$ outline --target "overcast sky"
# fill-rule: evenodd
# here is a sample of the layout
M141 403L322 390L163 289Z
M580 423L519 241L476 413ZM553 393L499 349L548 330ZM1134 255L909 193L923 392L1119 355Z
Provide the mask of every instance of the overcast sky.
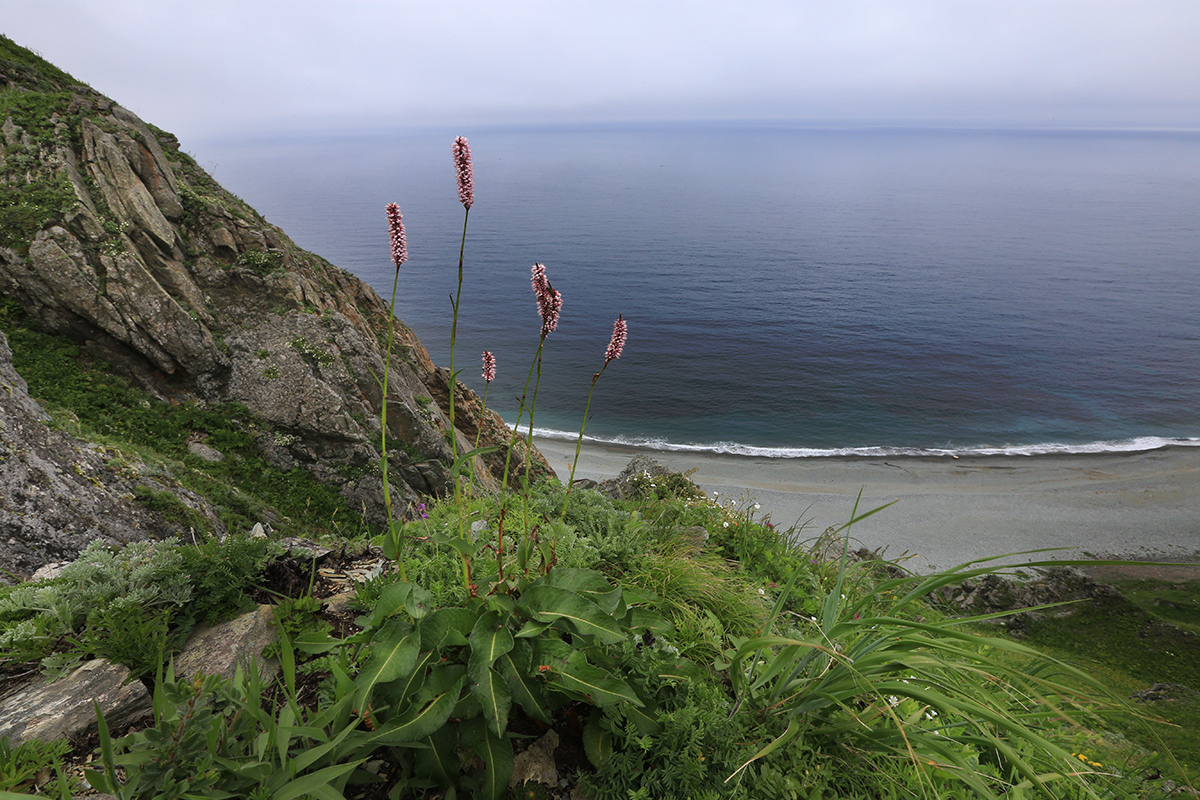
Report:
M1196 0L878 0L781 1L753 0L424 0L2 0L2 32L183 140L219 135L317 129L568 121L726 119L1170 127L1200 128L1200 3Z

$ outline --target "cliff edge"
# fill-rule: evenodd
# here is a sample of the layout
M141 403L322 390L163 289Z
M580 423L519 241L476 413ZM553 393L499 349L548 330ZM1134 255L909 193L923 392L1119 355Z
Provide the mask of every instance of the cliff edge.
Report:
M382 485L379 476L381 376L390 309L374 290L349 273L300 248L243 201L226 191L180 149L178 140L9 40L0 38L0 299L11 298L44 330L69 337L91 358L104 363L159 399L173 403L241 404L262 424L258 442L263 458L284 470L299 466L327 485L334 485L374 525L383 522ZM400 508L450 488L451 435L457 436L459 453L471 449L481 428L481 444L506 444L506 426L463 384L456 385L457 430L451 432L448 417L449 379L409 329L396 322L388 387L388 451L394 503ZM494 489L500 478L504 456L495 454L473 465L476 484ZM387 239L381 209L380 252L386 255ZM542 475L550 470L536 450L532 456Z

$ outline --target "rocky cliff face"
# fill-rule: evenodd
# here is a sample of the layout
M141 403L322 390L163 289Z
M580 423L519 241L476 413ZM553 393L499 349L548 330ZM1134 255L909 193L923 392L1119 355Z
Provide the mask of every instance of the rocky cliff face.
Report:
M380 444L381 375L389 309L379 296L360 280L297 246L250 207L220 187L179 148L178 141L6 39L0 40L0 296L11 297L46 329L69 336L85 349L163 400L242 403L273 431L259 440L266 459L283 467L300 466L336 486L376 524L382 519L382 492L376 469ZM455 387L459 429L451 433L448 418L449 379L405 325L396 323L388 391L388 442L395 503L402 507L421 495L440 494L449 487L450 434L457 436L460 452L470 449L481 426L484 444L503 444L505 426L462 384ZM474 464L478 484L495 487L503 458ZM386 254L386 230L381 209L380 252ZM533 454L539 469L549 471L542 458Z

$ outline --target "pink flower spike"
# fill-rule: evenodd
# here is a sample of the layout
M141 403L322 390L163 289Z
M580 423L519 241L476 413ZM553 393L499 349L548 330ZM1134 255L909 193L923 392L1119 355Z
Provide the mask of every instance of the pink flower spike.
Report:
M455 139L452 150L457 176L459 198L464 207L469 210L474 201L474 190L473 169L469 141L464 137L460 136Z
M556 330L563 302L562 294L548 284L548 290L546 295L545 312L543 315L543 336Z
M538 312L543 322L542 331L543 337L556 329L562 305L562 295L552 287L545 275L545 266L536 262L531 269L531 283L537 302Z
M482 355L483 367L482 376L485 382L489 383L496 379L496 364L494 355L489 351L484 351Z
M548 286L548 282L545 275L545 267L540 263L535 263L531 270L531 284L536 297L538 298L540 304L542 295L546 292Z
M612 336L605 357L605 364L620 357L627 338L627 323L620 314L618 318L614 323Z
M391 256L398 270L402 264L406 262L408 257L405 231L400 210L396 203L391 203L386 206L386 214L388 222L391 251Z

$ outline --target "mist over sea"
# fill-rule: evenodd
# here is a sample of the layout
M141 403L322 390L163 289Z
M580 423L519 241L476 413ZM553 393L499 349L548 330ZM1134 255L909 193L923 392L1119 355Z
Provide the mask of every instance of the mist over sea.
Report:
M470 213L455 368L481 394L480 352L493 350L500 370L487 401L512 423L540 333L528 269L538 260L565 299L561 324L546 342L536 421L539 429L577 434L592 374L600 368L616 314L629 320L629 345L597 385L587 433L603 440L770 455L926 452L1085 452L1150 448L1171 442L1200 444L1200 132L1159 132L846 129L740 125L485 129L202 142L192 151L203 167L305 247L363 278L387 298L392 285L384 205L399 202L407 226L410 260L401 270L397 315L413 328L439 365L449 365L450 311L463 220L449 151L454 134L469 136L475 160L476 202Z

